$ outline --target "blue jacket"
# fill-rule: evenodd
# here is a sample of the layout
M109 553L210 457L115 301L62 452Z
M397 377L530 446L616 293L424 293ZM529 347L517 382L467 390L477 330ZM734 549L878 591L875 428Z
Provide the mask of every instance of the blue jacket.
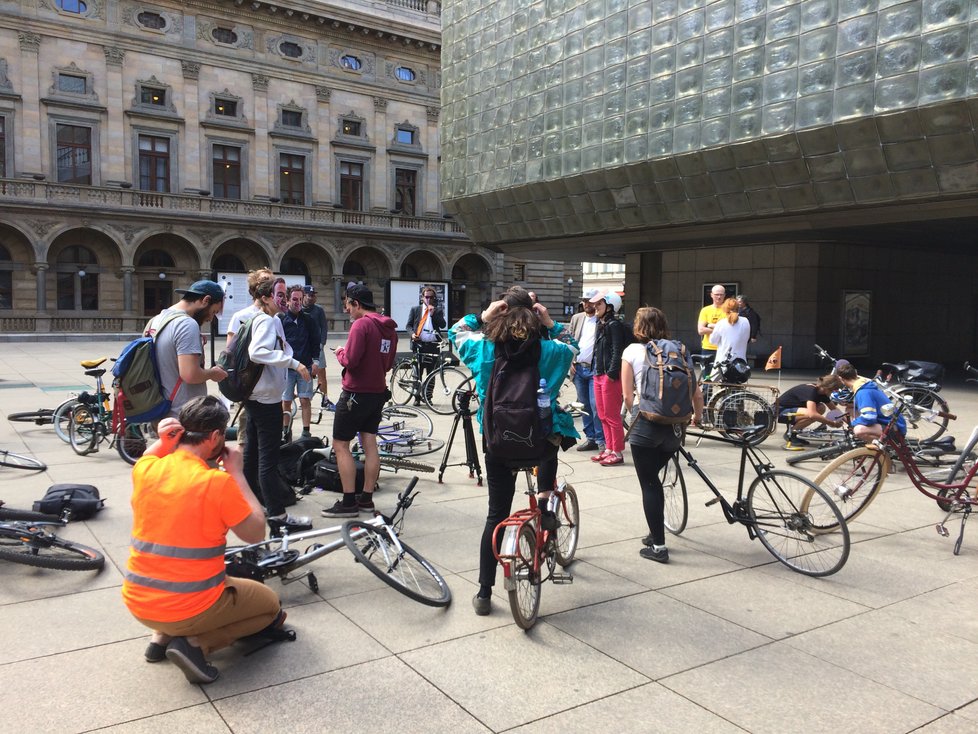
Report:
M885 425L889 424L891 418L884 415L881 409L885 405L889 404L890 400L880 387L872 380L868 380L855 390L854 397L854 417L851 425L862 425L871 426L877 424ZM902 415L897 415L897 427L901 433L906 434L906 424Z
M556 399L563 381L567 375L571 364L578 351L576 342L572 339L565 341L568 335L562 335L563 326L555 322L549 331L550 338L541 341L541 361L539 366L541 378L546 380L554 416L554 432L561 435L578 438L573 418L565 412L557 409ZM473 373L480 402L476 418L482 431L482 405L490 379L495 358L495 343L485 338L479 328L477 317L471 314L464 317L451 328L449 334L458 352L460 358Z

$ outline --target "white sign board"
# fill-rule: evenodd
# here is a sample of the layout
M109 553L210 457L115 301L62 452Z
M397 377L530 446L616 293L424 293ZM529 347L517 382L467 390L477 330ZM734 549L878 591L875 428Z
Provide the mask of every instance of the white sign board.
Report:
M433 288L437 295L437 305L447 317L448 282L434 282L399 280L391 280L389 284L388 307L387 314L396 321L398 331L405 331L411 308L420 304L422 288Z
M248 292L248 273L224 273L218 272L217 281L225 291L224 309L218 319L218 333L223 336L227 333L227 326L233 314L250 305L253 301ZM306 278L302 275L292 275L282 274L288 287L294 284L306 285Z

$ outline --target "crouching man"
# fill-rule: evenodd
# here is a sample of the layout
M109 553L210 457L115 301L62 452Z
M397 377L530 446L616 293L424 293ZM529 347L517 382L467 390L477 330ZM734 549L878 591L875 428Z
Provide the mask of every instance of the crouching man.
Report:
M185 403L177 419L165 418L158 426L159 440L149 447L133 469L133 523L131 545L122 592L125 604L137 620L154 631L145 655L148 662L173 661L191 683L212 683L220 672L206 661L206 656L245 636L282 625L284 617L277 594L259 582L225 576L224 553L228 530L249 544L265 538L265 512L244 479L241 451L235 446L226 447L224 439L229 413L215 396L202 396ZM225 470L210 468L208 461L217 461Z

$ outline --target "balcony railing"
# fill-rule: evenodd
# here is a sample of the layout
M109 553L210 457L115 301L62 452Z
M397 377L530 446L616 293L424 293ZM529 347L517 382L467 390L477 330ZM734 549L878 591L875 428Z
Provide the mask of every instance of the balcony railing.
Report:
M229 218L260 219L267 223L277 221L287 224L306 223L314 226L331 224L369 229L409 229L434 233L463 234L461 227L453 220L437 217L412 217L397 213L377 213L345 210L332 207L307 207L252 200L215 199L207 196L157 193L127 189L64 184L20 179L0 179L0 201L7 203L43 204L55 211L66 206L130 209L156 213L178 212L192 218L214 219L214 215Z

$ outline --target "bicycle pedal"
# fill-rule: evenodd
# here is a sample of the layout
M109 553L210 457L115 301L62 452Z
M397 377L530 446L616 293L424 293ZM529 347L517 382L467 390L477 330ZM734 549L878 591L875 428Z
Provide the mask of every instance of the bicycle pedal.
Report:
M573 583L574 578L572 574L568 572L555 572L551 575L551 581L555 584L569 584Z
M705 502L705 507L709 507L719 502L720 498L719 497L715 497Z
M949 537L949 532L943 524L938 524L936 527L936 532L943 537Z

